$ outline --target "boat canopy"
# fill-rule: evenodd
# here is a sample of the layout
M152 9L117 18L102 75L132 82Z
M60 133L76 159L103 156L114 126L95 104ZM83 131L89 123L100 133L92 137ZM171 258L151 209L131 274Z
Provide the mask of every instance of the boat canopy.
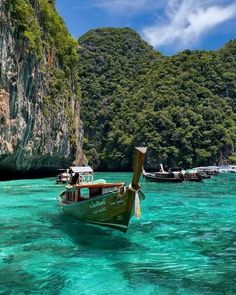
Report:
M70 171L73 173L92 173L93 171L93 169L89 166L72 166L71 168L70 166Z

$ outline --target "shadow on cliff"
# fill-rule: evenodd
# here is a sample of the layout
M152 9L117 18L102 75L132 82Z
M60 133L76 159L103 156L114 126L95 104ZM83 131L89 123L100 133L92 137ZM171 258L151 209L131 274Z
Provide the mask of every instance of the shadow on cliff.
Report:
M56 177L56 169L43 168L39 169L34 169L27 171L15 171L7 169L1 168L0 166L0 181L14 180L23 179L32 179L41 178Z

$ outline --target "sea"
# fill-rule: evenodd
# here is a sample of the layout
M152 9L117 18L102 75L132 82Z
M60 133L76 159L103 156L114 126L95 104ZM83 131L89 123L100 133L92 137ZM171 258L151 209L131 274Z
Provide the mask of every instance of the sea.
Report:
M111 295L152 295L205 295L236 294L236 173L223 173L199 183L190 182L178 183L158 183L148 182L141 178L140 183L146 198L141 204L141 218L132 217L127 233L85 224L65 215L57 203L57 196L64 190L64 185L57 185L54 178L14 180L0 182L0 294L11 295L41 294L46 295L75 295L80 294ZM95 179L103 178L108 181L124 181L129 185L133 173L95 173Z

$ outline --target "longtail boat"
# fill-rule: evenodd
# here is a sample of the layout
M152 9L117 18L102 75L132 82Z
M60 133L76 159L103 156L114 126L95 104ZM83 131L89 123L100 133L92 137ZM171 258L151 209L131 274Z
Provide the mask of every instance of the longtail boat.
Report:
M188 181L196 182L200 182L204 179L203 178L200 173L199 174L196 170L192 169L187 169L189 170L186 170L183 172L185 180Z
M68 183L70 178L70 172L69 174L68 169L58 169L57 172L56 183L59 184Z
M58 198L58 200L64 212L84 222L119 230L123 232L127 232L130 219L134 214L140 219L140 201L145 198L143 193L139 185L139 180L142 170L146 149L145 147L136 147L133 177L129 186L126 186L125 183L117 182L119 183L107 183L103 181L96 181L89 183L85 183L70 185L66 186L66 190L62 192Z
M59 169L57 170L57 174L56 183L58 184L71 183L75 184L76 183L89 182L93 181L93 169L89 166L72 166L67 169Z
M164 170L162 165L160 165L161 167L161 171L155 172L146 172L143 167L142 171L143 177L147 180L153 182L175 182L173 183L179 182L183 182L184 180L184 176L181 172L167 171L169 172L165 171Z

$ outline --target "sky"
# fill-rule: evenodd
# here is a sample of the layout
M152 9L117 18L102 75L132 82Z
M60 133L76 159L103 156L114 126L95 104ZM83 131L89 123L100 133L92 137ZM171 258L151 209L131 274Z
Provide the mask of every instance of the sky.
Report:
M129 27L139 33L143 39L164 55L173 55L186 49L197 50L214 50L223 47L226 43L232 39L236 39L236 0L56 0L56 6L59 13L64 20L70 33L77 38L92 29L103 27Z

